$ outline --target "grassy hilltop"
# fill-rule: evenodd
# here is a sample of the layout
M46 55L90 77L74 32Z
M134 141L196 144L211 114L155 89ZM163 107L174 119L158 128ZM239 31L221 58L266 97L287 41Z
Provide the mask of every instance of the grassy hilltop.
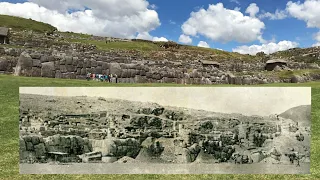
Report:
M320 48L312 47L314 48L295 48L274 53L270 55L266 55L263 53L258 53L256 56L240 54L235 52L229 52L211 48L206 48L180 44L173 42L168 42L175 48L163 49L161 46L168 43L164 42L155 42L146 40L134 39L131 41L113 41L106 43L106 39L112 37L100 37L88 34L69 32L62 32L52 25L40 22L34 20L0 14L0 26L11 28L15 31L31 31L42 34L54 32L61 37L56 37L55 40L58 43L78 43L95 45L98 49L103 51L118 50L129 50L141 52L146 58L155 59L159 56L169 59L172 57L178 57L181 59L186 59L200 55L204 57L208 60L221 61L237 61L241 62L243 61L250 62L259 61L274 58L282 58L305 62L312 62L319 63L319 59L315 56L320 54Z
M127 42L122 41L118 41L106 43L105 38L107 37L101 37L97 38L92 35L79 33L69 32L63 32L57 31L57 28L45 23L39 22L31 19L27 19L19 17L10 16L4 15L0 15L0 26L11 28L15 31L33 31L37 33L46 33L56 31L55 33L63 37L62 39L57 39L58 41L77 42L79 43L96 45L98 49L103 50L133 50L145 52L146 56L150 55L154 55L156 52L160 51L169 55L183 53L192 56L199 54L217 56L212 58L218 61L221 59L229 59L242 60L246 61L255 59L255 56L246 55L242 55L238 53L234 53L223 51L217 49L205 48L193 46L177 44L179 48L169 52L160 47L165 42L155 42L144 40L135 40ZM175 45L177 43L171 42Z
M52 25L36 21L31 19L27 19L19 17L10 16L6 15L0 15L0 26L5 27L11 28L14 30L21 31L26 30L30 30L41 33L53 31L57 29L57 28L52 26Z

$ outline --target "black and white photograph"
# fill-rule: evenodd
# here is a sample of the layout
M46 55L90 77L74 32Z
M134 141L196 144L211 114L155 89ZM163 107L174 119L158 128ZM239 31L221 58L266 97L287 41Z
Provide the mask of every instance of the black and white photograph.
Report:
M20 115L19 126L20 174L310 174L311 108L311 88L269 87L222 87L216 88L168 87L20 87Z

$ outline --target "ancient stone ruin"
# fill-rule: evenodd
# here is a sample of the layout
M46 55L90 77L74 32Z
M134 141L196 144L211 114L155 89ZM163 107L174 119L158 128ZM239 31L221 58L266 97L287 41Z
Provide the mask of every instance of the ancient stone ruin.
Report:
M91 163L95 162L104 163L183 163L224 163L241 164L264 163L290 163L291 159L296 163L297 159L290 158L293 152L299 152L301 156L298 160L302 162L310 162L310 134L307 123L298 125L294 120L275 116L264 117L256 116L246 116L238 114L225 114L174 107L164 107L157 104L151 104L112 99L77 97L55 97L21 94L20 99L21 103L20 110L20 163L46 163L50 162L69 163ZM296 148L292 152L287 148ZM303 109L309 107L297 107Z
M151 52L152 55L148 56L137 50L100 50L94 45L78 43L73 43L66 40L64 36L53 33L52 35L45 35L32 32L12 32L12 36L10 42L12 46L0 46L0 73L12 74L19 76L56 78L77 79L85 79L88 73L103 74L116 74L118 78L118 83L166 83L189 84L259 84L285 82L303 82L320 79L317 74L307 74L296 76L281 78L275 75L265 73L265 70L282 71L291 71L305 69L319 69L318 65L314 63L298 62L288 59L284 65L279 59L276 63L269 63L275 61L273 60L267 62L263 60L259 61L242 61L230 59L218 59L222 56L200 54L200 51L197 55L188 51L176 51L172 49L180 49L177 44L170 42L160 44L164 49L157 52Z

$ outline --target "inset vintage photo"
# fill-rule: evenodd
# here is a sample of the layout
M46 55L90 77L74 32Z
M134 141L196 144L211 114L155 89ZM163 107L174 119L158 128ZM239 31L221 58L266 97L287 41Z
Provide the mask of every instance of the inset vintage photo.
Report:
M27 174L310 174L311 108L311 88L247 88L243 87L227 88L141 87L132 88L118 87L99 88L95 87L88 88L38 87L20 87L20 119L19 123L20 137L20 174Z

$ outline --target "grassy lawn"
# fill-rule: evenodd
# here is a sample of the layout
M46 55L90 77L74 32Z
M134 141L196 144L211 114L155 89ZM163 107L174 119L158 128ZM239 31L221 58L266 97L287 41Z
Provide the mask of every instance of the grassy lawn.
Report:
M319 179L320 177L320 124L320 82L313 82L302 84L277 84L263 85L263 87L292 87L296 86L305 87L312 87L312 120L311 169L312 175L19 175L19 158L18 135L19 137L18 125L19 113L18 115L19 105L19 86L39 86L50 87L54 86L58 87L69 86L67 87L82 86L125 86L129 87L140 86L178 86L185 87L185 85L165 84L112 84L79 80L73 80L38 78L16 77L5 75L0 75L0 137L1 141L0 154L0 179L72 179L125 179L166 179L170 180L181 179L242 179L246 180L251 179ZM208 87L221 87L219 86L205 86ZM226 87L230 85L222 85Z
M281 79L287 79L293 77L295 75L302 76L303 74L307 74L311 75L320 74L320 69L301 69L303 70L286 71L287 70L281 71L264 71L248 72L242 73L244 72L237 72L234 74L239 76L242 75L252 75L263 74L269 76L275 77L279 77Z

